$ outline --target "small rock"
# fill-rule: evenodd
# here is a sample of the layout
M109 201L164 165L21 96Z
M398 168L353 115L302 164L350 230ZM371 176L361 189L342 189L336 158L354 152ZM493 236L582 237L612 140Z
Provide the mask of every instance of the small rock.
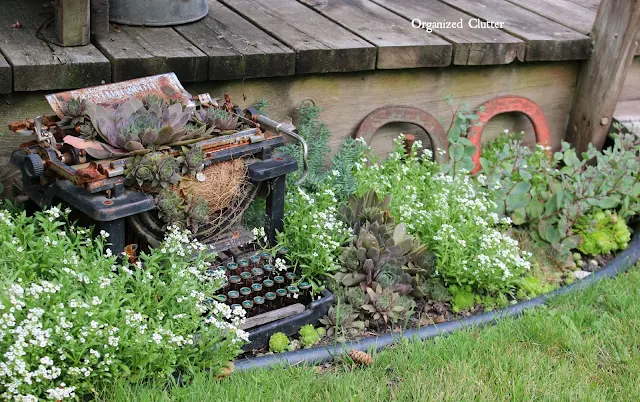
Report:
M590 272L579 270L580 271L575 271L574 274L577 279L583 279L592 274Z

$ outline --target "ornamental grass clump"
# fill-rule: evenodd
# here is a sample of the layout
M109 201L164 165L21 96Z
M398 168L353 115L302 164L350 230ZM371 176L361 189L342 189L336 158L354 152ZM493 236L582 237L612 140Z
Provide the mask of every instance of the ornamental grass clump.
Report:
M247 340L247 334L238 328L244 318L244 309L231 310L228 306L216 302L205 304L204 299L222 286L222 278L203 275L210 264L204 246L190 240L187 232L171 227L164 242L149 254L142 254L136 264L120 263L107 247L109 234L103 231L94 240L87 229L80 228L67 221L68 212L53 207L32 217L0 210L0 399L34 401L40 399L62 400L89 398L114 381L138 382L151 379L171 381L177 371L185 375L203 369L220 370L240 353L240 348Z
M495 203L482 192L477 191L477 181L462 170L444 169L432 160L432 152L428 150L421 151L421 143L416 141L410 154L405 151L402 135L396 141L397 148L385 162L365 167L359 171L359 192L362 194L373 189L383 195L393 195L389 213L398 220L405 223L408 232L419 237L437 257L435 275L441 277L447 285L470 286L476 293L495 296L514 292L519 281L530 269L530 253L520 250L518 242L509 236L510 219L500 217L494 212Z

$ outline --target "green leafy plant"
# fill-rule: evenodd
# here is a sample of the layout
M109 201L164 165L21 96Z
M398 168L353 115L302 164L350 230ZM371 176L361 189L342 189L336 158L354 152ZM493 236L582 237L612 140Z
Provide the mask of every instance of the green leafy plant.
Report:
M304 138L308 146L308 175L305 181L302 185L308 191L315 192L325 178L327 169L326 167L328 155L330 154L331 150L327 142L330 135L330 132L325 124L319 121L318 117L322 109L318 107L304 105L297 108L297 130L299 135ZM288 144L278 149L279 151L297 157L299 168L297 172L287 176L287 181L290 185L299 179L302 172L302 153L298 144Z
M145 155L136 156L127 165L125 171L126 179L130 184L135 183L140 187L145 183L152 183L155 177L156 163L156 158L150 154Z
M156 164L154 172L154 177L151 184L152 187L157 187L166 188L177 183L181 180L181 176L179 173L180 168L177 160L173 156L163 153L162 154L153 156Z
M205 177L202 172L204 168L205 156L201 146L195 145L190 148L182 147L183 155L177 158L177 162L182 165L181 170L182 175L187 174L194 177L199 181L204 181Z
M178 225L176 226L184 227L186 220L186 215L183 207L184 201L180 195L173 191L166 189L154 197L154 202L158 210L158 217L165 222L165 226Z
M331 189L321 189L317 194L309 194L300 187L288 192L285 206L284 231L277 234L278 245L289 249L288 257L294 265L300 267L302 277L312 283L314 291L322 290L322 281L328 276L332 275L338 268L337 259L341 251L341 247L350 237L350 230L338 219L336 199Z
M625 221L616 214L610 210L603 211L595 209L586 215L581 216L575 226L575 233L581 237L582 241L578 247L579 251L585 254L594 256L608 253L626 248L631 238L631 233Z
M384 163L370 165L358 171L359 185L359 194L374 190L383 195L392 195L392 200L389 207L390 214L397 220L406 224L407 232L419 238L436 256L434 274L442 279L446 285L471 286L474 291L480 294L496 295L502 293L513 294L518 285L518 281L530 268L530 253L521 251L516 240L509 236L510 220L500 218L497 213L491 213L497 206L479 187L476 181L467 174L451 174L442 172L439 165L433 161L429 150L420 153L421 144L415 142L410 156L405 150L403 137L396 139L396 149Z
M325 327L328 336L335 336L339 337L356 336L365 329L365 323L358 320L359 313L353 311L352 305L338 304L329 308L327 315L319 320Z
M462 287L453 285L449 287L449 291L450 291L452 295L451 302L453 312L458 312L471 309L475 304L476 300L476 296L472 290L469 286Z
M302 346L305 348L311 347L317 344L320 340L322 333L324 333L324 328L317 328L319 329L314 328L312 324L307 324L309 325L302 326L298 332Z
M280 332L272 334L269 340L269 350L274 353L281 353L288 350L289 346L289 340L285 333Z
M186 219L186 225L195 233L197 233L199 226L207 222L209 218L210 209L208 201L202 197L188 195L186 201L185 207Z
M474 145L466 136L467 130L472 127L478 125L479 116L474 113L470 108L468 104L463 103L458 105L454 111L453 106L453 96L447 96L444 101L450 106L452 113L452 120L447 132L449 143L449 148L448 150L449 158L448 162L441 165L441 171L455 177L457 173L466 173L472 171L474 167L474 163L472 158L476 150ZM438 150L438 152L444 153L447 150ZM484 110L481 107L479 111Z
M89 399L115 381L134 384L150 380L173 382L176 371L187 376L204 369L218 371L241 352L240 348L248 339L247 334L237 327L243 322L244 309L233 310L221 303L204 304L206 295L212 295L222 287L222 277L203 274L211 266L209 254L205 254L201 245L176 228L169 228L164 242L149 254L141 253L136 264L120 263L108 248L109 234L103 231L93 239L90 232L67 221L68 211L53 207L32 217L0 210L0 352L2 356L0 383L4 398L20 400L56 399Z
M404 224L396 225L380 225L376 222L362 227L359 234L349 246L344 248L340 258L341 266L340 271L333 277L345 287L359 285L363 288L380 286L384 289L388 288L403 295L409 294L413 289L413 279L411 274L420 273L424 275L431 271L431 259L427 257L427 247L411 236L407 235Z
M331 160L331 168L325 179L334 191L338 200L341 201L348 199L357 189L357 180L354 174L357 168L367 161L370 153L370 149L362 138L355 139L349 138L343 142L338 150Z
M392 291L392 289L384 289L379 285L374 289L368 287L366 290L368 298L368 302L361 308L370 314L373 320L378 320L382 319L386 324L390 323L392 324L412 313L407 307L410 306L410 298L404 298L399 294Z
M555 153L551 162L542 157L543 150L539 147L533 152L529 151L517 138L497 152L497 147L489 148L488 156L481 160L483 170L478 179L496 202L498 212L504 212L515 222L529 227L532 236L538 243L547 247L561 264L571 260L571 250L579 246L582 239L574 230L579 218L594 209L616 209L621 219L628 220L640 213L640 139L632 134L613 134L613 146L600 152L591 146L580 158L567 142L563 143L560 151Z

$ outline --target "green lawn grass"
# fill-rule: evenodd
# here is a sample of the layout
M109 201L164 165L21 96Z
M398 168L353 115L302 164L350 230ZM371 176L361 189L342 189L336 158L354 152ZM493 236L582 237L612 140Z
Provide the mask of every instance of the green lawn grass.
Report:
M345 367L320 372L312 367L276 368L236 373L225 381L212 380L206 373L196 376L191 384L181 387L161 387L148 384L132 387L117 383L100 397L104 400L115 401L420 401L442 400L453 401L485 400L506 401L640 401L640 268L640 264L629 273L612 280L603 281L586 290L554 299L547 306L528 313L520 319L505 319L496 326L469 330L426 342L404 342L375 355L375 365L369 368L350 370Z

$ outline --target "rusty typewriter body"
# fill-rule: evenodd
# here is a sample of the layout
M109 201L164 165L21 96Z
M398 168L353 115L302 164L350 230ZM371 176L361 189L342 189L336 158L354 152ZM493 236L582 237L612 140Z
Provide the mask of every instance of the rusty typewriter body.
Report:
M11 124L10 130L23 134L31 132L37 138L22 145L11 154L11 162L22 172L22 178L14 187L18 197L32 209L61 204L70 207L86 222L110 233L111 250L115 253L123 252L126 245L134 243L155 247L162 238L164 229L152 211L156 208L153 196L132 186L126 186L125 169L132 156L102 160L93 159L84 149L79 149L64 141L63 134L54 117L40 116ZM270 242L274 242L276 231L281 231L284 211L285 179L287 174L297 170L296 159L288 155L274 153L276 148L284 144L287 136L301 141L306 169L306 145L289 121L277 122L257 113L254 108L242 109L231 103L229 96L225 95L225 108L240 120L242 129L234 133L207 138L197 143L204 152L206 168L223 162L242 158L247 161L247 180L252 185L250 190L234 211L222 211L215 228L208 231L206 222L196 236L215 250L221 251L253 240L249 233L239 229L239 219L253 199L261 195L266 198L266 232ZM70 92L74 96L97 98L104 104L104 98L121 99L122 95L136 94L140 91L172 91L188 102L195 102L204 107L213 100L206 94L191 97L182 87L172 73L158 76ZM58 100L67 93L46 96L54 111L60 117ZM177 155L180 149L170 149L163 151Z

